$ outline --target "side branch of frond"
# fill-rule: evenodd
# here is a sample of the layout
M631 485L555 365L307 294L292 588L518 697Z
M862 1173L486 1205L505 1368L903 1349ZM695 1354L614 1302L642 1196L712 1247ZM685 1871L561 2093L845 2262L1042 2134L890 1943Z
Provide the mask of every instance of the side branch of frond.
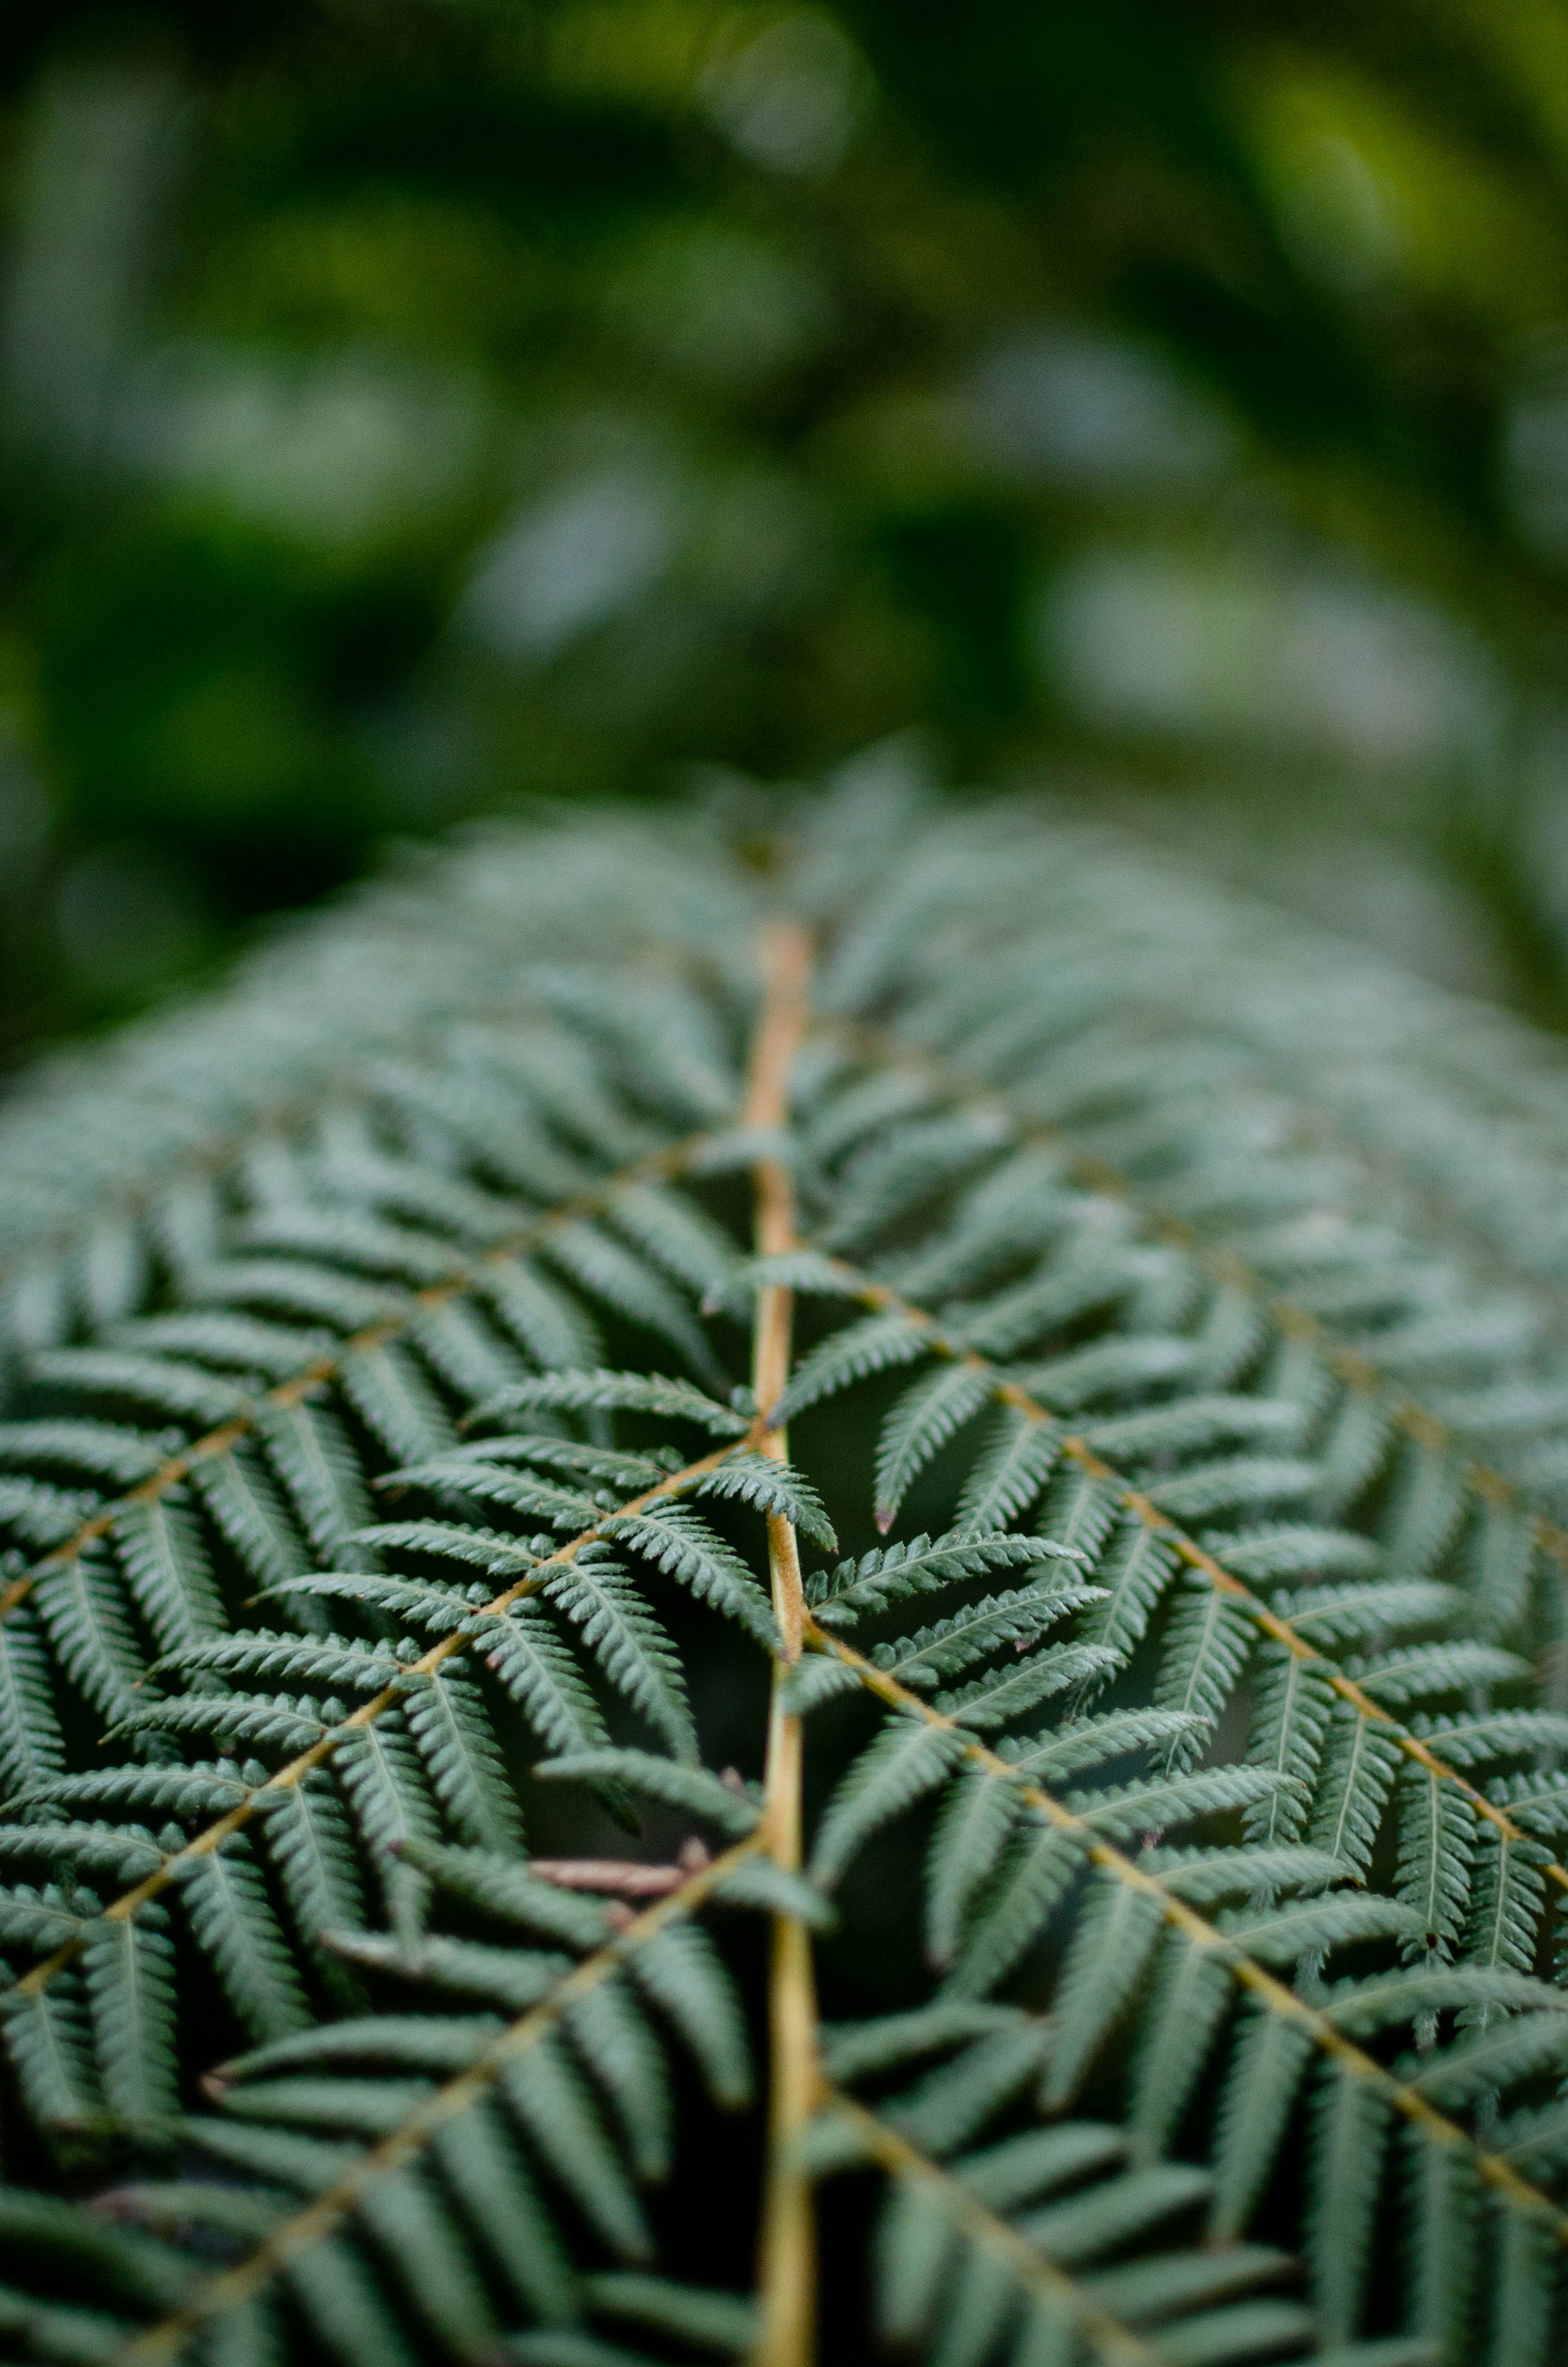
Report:
M1162 2354L1142 2337L1094 2305L1073 2277L1034 2248L947 2170L853 2098L835 2087L824 2087L820 2109L847 2121L866 2155L894 2178L923 2186L939 2198L942 2209L956 2229L1006 2269L1021 2287L1037 2293L1088 2343L1103 2367L1161 2367Z
M1081 1438L1064 1429L1058 1416L987 1358L946 1338L937 1316L840 1261L833 1261L847 1294L870 1309L898 1313L925 1331L933 1353L992 1378L994 1397L1028 1419L1051 1427L1064 1455L1089 1475L1114 1487L1119 1504L1214 1589L1226 1595L1257 1629L1319 1670L1331 1690L1364 1720L1376 1725L1403 1755L1462 1795L1476 1817L1511 1842L1531 1839L1503 1809L1380 1704L1279 1614L1259 1601L1250 1588L1185 1532ZM1561 1891L1568 1892L1568 1869L1553 1859L1542 1862L1542 1875Z
M740 1841L699 1869L563 1977L549 1995L503 2031L472 2065L418 2103L398 2126L378 2141L345 2176L275 2229L253 2252L210 2281L191 2303L141 2333L120 2354L126 2361L151 2362L176 2360L196 2330L255 2295L292 2259L330 2235L375 2180L414 2158L441 2128L471 2108L515 2060L553 2030L574 2001L600 1984L655 1933L702 1907L739 1864L764 1846L760 1832Z
M1120 1200L1135 1210L1152 1235L1196 1259L1215 1281L1243 1292L1256 1304L1276 1333L1312 1342L1334 1375L1358 1394L1381 1399L1395 1428L1422 1446L1460 1456L1460 1479L1468 1492L1484 1503L1514 1505L1524 1512L1536 1546L1568 1576L1568 1529L1529 1506L1528 1492L1504 1472L1464 1451L1454 1431L1405 1387L1392 1383L1366 1351L1339 1345L1319 1317L1278 1292L1230 1249L1210 1250L1191 1223L1152 1202L1130 1175L1097 1153L1074 1152L1062 1126L1018 1113L1006 1089L987 1082L874 1026L834 1021L826 1031L875 1061L918 1072L963 1106L1000 1112L1014 1125L1018 1142L1057 1145L1066 1155L1066 1172L1084 1188Z
M560 1228L603 1210L620 1191L638 1184L677 1177L712 1137L703 1129L665 1150L642 1156L591 1190L575 1195L541 1213L517 1233L464 1263L460 1272L413 1292L404 1313L375 1321L345 1337L334 1353L319 1356L264 1393L254 1410L235 1415L168 1456L147 1478L86 1519L64 1540L0 1591L0 1621L25 1601L44 1576L78 1557L89 1544L107 1534L127 1508L156 1502L199 1465L227 1453L256 1430L263 1413L296 1406L337 1376L351 1355L384 1346L408 1333L419 1318L462 1297L483 1271L527 1253Z
M296 1787L354 1734L370 1727L404 1699L410 1688L480 1639L471 1631L442 1637L402 1674L298 1755L177 1851L170 1853L147 1877L111 1901L103 1911L105 1920L128 1921L172 1885L183 1866L213 1852L264 1809L270 1798ZM737 1454L759 1445L763 1433L756 1422L743 1436L728 1442L606 1514L563 1545L551 1557L552 1562L571 1562L612 1522L636 1514L683 1491ZM17 1994L38 1994L79 1954L84 1940L74 1937L35 1965L17 1984ZM539 1590L541 1580L528 1576L516 1581L472 1613L474 1621L504 1616L516 1602Z
M1020 1800L1058 1830L1075 1836L1088 1860L1156 1904L1164 1920L1219 1962L1268 2010L1291 2022L1351 2076L1370 2081L1396 2111L1435 2144L1463 2148L1479 2174L1506 2203L1548 2222L1559 2244L1568 2246L1568 2214L1500 2157L1476 2146L1463 2130L1342 2033L1328 2014L1303 1999L1181 1899L1160 1880L1096 1833L1092 1825L1036 1784L1020 1779L1017 1769L941 1712L874 1665L840 1638L808 1622L808 1640L813 1648L831 1654L854 1671L860 1683L892 1708L962 1737L965 1754L971 1762L1009 1784Z

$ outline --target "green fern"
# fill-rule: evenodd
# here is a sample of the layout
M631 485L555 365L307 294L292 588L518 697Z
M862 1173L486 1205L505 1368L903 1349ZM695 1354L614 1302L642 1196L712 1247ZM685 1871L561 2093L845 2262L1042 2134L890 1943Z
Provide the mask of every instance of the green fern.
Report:
M28 1087L0 1124L0 1322L10 1395L0 1427L0 1938L8 2185L0 2193L0 2324L9 2356L51 2361L522 2361L574 2367L746 2354L771 2367L863 2353L866 2331L938 2367L1287 2360L1546 2367L1568 2336L1568 1999L1559 1911L1568 1886L1568 1318L1559 1068L1524 1030L1381 974L1040 807L924 805L884 757L789 816L766 869L701 812L500 835L301 934L220 998Z

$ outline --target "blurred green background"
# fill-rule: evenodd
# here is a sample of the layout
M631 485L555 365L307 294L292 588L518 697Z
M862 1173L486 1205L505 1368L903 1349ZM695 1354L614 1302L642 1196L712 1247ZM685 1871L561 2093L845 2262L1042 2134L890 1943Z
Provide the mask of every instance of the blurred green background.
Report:
M1568 0L968 1L795 6L759 0L199 0L108 8L13 5L0 28L4 239L0 266L0 1061L200 976L267 912L310 901L363 869L377 847L529 796L669 795L699 765L798 776L911 728L956 780L1051 780L1428 971L1568 1025Z

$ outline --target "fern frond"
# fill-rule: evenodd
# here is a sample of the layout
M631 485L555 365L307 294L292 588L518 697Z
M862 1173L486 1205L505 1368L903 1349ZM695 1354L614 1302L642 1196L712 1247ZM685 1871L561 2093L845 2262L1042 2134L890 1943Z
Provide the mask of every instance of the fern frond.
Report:
M261 983L152 1028L0 1119L0 1342L11 1391L0 1433L0 2010L22 2163L58 2196L0 2190L0 2346L40 2359L610 2367L752 2349L770 2367L806 2356L817 2284L807 2169L884 2181L871 2273L882 2328L937 2367L1286 2360L1546 2367L1563 2338L1568 2034L1556 1924L1568 1883L1568 1724L1560 1697L1568 1509L1559 1081L1531 1039L1254 924L1241 908L1033 806L946 812L881 784L801 805L772 869L736 868L721 829L677 813L505 833L273 957ZM762 2157L757 2287L704 2259L704 2176L744 2208ZM865 2196L833 2229L846 2272Z

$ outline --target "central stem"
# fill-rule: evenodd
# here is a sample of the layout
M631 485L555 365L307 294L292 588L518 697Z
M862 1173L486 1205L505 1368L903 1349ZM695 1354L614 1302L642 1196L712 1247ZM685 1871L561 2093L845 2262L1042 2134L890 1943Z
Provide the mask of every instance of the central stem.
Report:
M815 2231L812 2192L801 2154L818 2085L816 2007L810 1936L800 1919L780 1913L773 1920L769 1988L769 2150L758 2276L761 2320L754 2367L808 2367L815 2350ZM771 1514L767 1525L771 1598L782 1645L774 1669L765 1779L764 1830L773 1861L793 1874L801 1863L801 1722L784 1706L787 1678L802 1648L804 1604L796 1529L784 1515ZM752 1053L745 1115L748 1126L775 1131L787 1124L790 1072L805 1030L811 956L807 934L792 923L776 923L765 930L760 947L765 993ZM787 1386L791 1353L792 1294L787 1287L767 1284L757 1293L752 1385L765 1421ZM766 1156L755 1164L756 1249L763 1256L778 1256L797 1248L793 1182L784 1162ZM784 1429L769 1425L760 1444L763 1454L782 1462L788 1454Z

